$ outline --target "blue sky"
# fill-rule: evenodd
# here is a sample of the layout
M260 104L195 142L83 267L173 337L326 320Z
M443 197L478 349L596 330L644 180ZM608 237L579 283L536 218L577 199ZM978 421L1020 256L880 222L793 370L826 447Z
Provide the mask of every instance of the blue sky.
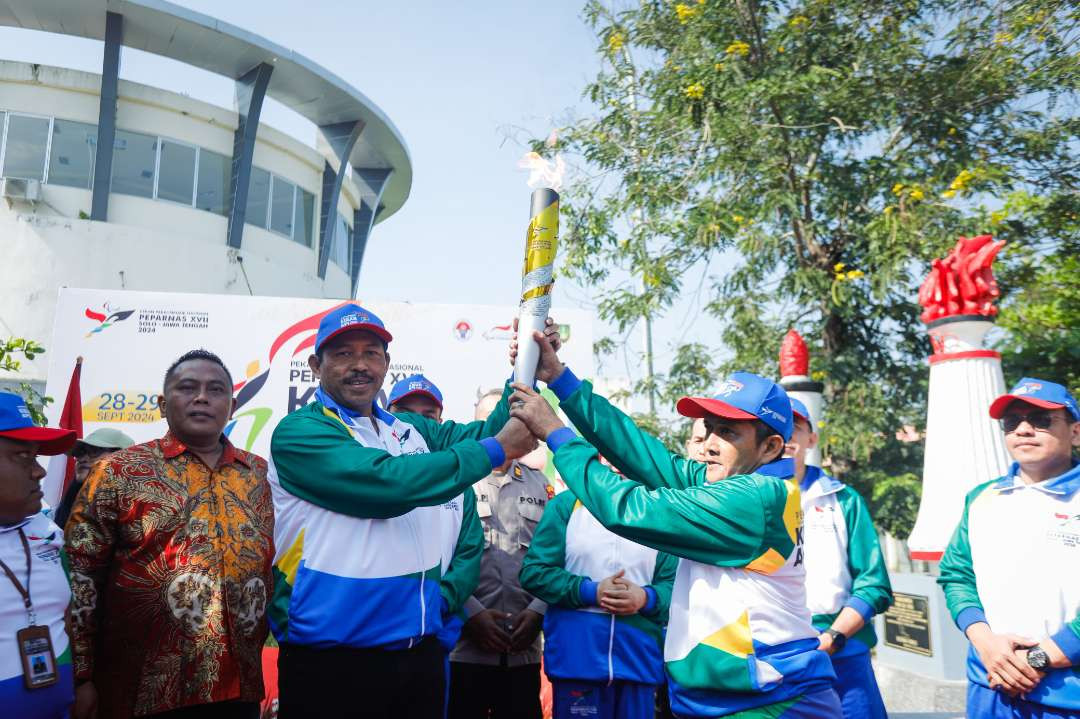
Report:
M580 18L581 0L547 2L431 1L392 3L331 1L239 0L180 0L179 4L239 26L299 52L347 80L379 105L399 128L411 152L415 176L409 201L397 214L375 228L365 256L359 293L362 298L406 301L498 304L515 302L520 286L519 270L529 206L528 174L516 168L523 140L590 111L580 92L599 69L592 34ZM196 98L231 108L233 87L228 79L125 47L122 57L121 78L184 92ZM0 27L0 57L100 72L101 43ZM312 144L315 129L304 119L268 100L262 120ZM666 346L686 333L687 306L680 306L657 326L658 371L665 367ZM604 367L606 375L638 375L639 333L630 336L633 353ZM588 308L590 292L557 282L553 315L561 304ZM596 337L607 334L598 322Z

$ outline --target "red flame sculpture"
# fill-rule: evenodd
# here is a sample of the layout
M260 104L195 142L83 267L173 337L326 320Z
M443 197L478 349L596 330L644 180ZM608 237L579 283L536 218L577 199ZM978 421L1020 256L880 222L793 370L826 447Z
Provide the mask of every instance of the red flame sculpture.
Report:
M808 368L809 362L808 350L804 341L797 331L790 329L783 339L779 353L780 372L782 377L797 376L809 376Z
M924 309L921 315L922 321L926 323L945 317L961 315L973 315L994 316L998 311L994 303L1000 293L993 276L991 266L996 254L1005 245L1004 241L994 241L990 234L968 238L961 236L952 251L943 259L933 259L932 269L919 290L918 300Z

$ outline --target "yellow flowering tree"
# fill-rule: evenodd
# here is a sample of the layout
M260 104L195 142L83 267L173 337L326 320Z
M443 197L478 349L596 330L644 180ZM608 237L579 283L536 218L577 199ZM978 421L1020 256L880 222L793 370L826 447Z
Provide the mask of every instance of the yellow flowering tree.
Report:
M898 445L895 428L924 421L927 343L914 298L931 258L943 255L960 234L991 232L1010 243L998 264L1005 296L1001 324L1016 338L1014 310L1039 283L1057 281L1043 270L1080 255L1080 181L1078 100L1080 96L1080 8L1064 0L798 0L794 2L640 2L618 12L591 0L583 13L597 35L603 70L584 90L598 111L563 131L559 147L585 170L565 194L565 270L597 291L600 313L624 329L644 317L659 320L711 257L736 258L714 282L706 311L724 326L707 351L690 353L698 372L648 372L647 391L666 399L729 368L748 368L774 375L780 336L793 325L813 344L814 369L825 373L829 410L826 452L835 472L858 484L870 482L872 467L893 464L896 471L919 470L918 444ZM1047 327L1077 323L1077 317L1046 310L1038 319ZM1062 359L1042 375L1067 379Z

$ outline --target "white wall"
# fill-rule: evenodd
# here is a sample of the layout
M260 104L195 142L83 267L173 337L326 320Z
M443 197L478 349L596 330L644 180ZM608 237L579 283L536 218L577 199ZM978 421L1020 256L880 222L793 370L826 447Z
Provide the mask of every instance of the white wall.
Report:
M317 277L317 250L248 224L244 229L241 265L235 252L226 247L226 217L173 203L112 193L107 224L78 218L81 212L90 213L91 191L53 185L43 185L43 201L35 205L0 200L0 333L34 339L49 348L57 293L61 286L90 288L248 294L262 295L343 298L352 295L349 274L329 262L325 281ZM121 80L117 128L177 139L231 156L236 113L169 92ZM97 124L99 76L63 69L0 61L0 109ZM315 221L317 225L324 158L319 152L269 127L260 127L254 163L316 194ZM338 209L350 219L359 196L353 183L346 179ZM48 363L41 359L23 365L20 378L44 380Z

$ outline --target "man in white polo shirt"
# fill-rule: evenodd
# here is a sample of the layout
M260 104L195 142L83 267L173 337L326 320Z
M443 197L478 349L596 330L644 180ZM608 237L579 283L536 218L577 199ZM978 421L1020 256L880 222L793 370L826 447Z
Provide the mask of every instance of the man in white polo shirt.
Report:
M1080 716L1080 675L1074 668L1080 661L1080 467L1071 450L1080 445L1080 407L1064 386L1040 379L1024 378L1007 394L995 399L990 408L990 416L1001 420L1009 453L1015 461L1005 476L978 486L967 495L963 516L942 559L939 578L951 615L969 640L967 717L976 718L1018 718L1061 719Z

